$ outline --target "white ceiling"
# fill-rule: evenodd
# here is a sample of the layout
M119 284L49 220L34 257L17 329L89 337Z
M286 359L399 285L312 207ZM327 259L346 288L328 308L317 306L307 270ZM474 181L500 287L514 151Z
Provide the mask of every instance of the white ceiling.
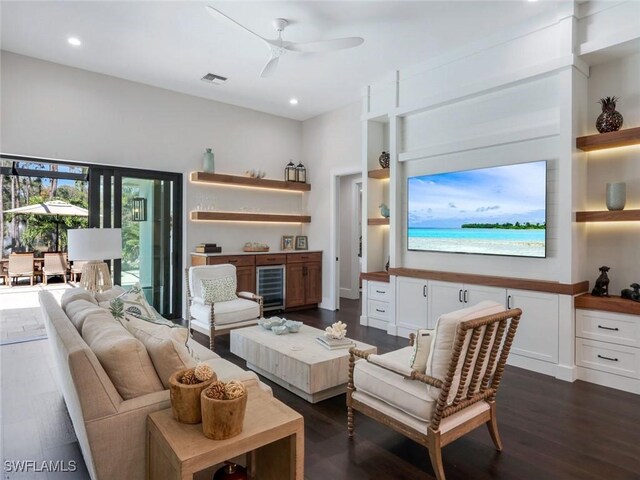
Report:
M411 2L396 1L286 2L119 2L101 1L1 2L1 45L4 50L189 94L216 100L299 120L304 120L358 100L362 87L395 70L419 63L553 8L553 2L503 1L449 1ZM318 54L287 53L280 61L277 72L269 78L261 79L259 74L270 54L260 40L223 21L212 18L204 9L208 3L264 37L276 38L271 21L279 16L291 22L284 34L285 40L305 42L348 36L362 36L366 43L350 50ZM230 78L224 85L208 85L199 79L209 71ZM76 36L84 42L79 48L67 44L68 36ZM298 106L288 104L291 97L299 98Z

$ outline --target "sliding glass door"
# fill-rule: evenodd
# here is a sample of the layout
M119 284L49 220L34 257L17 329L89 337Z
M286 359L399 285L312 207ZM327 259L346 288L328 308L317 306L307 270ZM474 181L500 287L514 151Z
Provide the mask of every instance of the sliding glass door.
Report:
M180 225L182 217L181 199L182 174L113 168L91 167L89 176L90 182L89 195L90 227L122 228L122 258L114 261L112 267L114 284L129 286L139 282L147 299L165 318L180 318L182 274Z

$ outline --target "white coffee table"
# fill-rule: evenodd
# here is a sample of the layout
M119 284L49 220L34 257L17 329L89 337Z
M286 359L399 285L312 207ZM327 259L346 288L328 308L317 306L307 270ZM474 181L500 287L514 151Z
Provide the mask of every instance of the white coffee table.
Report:
M315 338L325 333L321 330L305 325L296 333L277 335L259 326L246 327L232 330L230 336L230 348L232 353L246 360L248 368L308 401L315 403L345 392L348 379L348 366L349 356L348 349L330 350L318 344ZM377 347L356 341L355 347L368 353L377 353Z

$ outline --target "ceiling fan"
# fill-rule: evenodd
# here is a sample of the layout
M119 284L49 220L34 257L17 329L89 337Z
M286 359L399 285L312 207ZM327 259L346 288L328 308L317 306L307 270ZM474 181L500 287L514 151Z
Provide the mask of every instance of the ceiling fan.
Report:
M263 78L268 76L274 72L278 64L279 58L287 52L310 53L325 52L351 48L361 45L365 40L360 37L348 37L314 42L302 43L284 41L282 38L282 33L288 24L287 20L280 18L273 20L272 25L278 33L278 38L273 40L265 38L227 16L212 6L206 6L207 10L213 17L225 19L235 25L257 37L270 49L270 57L259 75Z

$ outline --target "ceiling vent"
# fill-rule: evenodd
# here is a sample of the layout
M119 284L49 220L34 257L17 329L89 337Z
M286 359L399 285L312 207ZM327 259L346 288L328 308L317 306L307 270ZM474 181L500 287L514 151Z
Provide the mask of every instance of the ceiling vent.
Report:
M211 73L207 74L200 79L203 81L209 83L218 85L221 84L227 80L227 77L225 77Z

